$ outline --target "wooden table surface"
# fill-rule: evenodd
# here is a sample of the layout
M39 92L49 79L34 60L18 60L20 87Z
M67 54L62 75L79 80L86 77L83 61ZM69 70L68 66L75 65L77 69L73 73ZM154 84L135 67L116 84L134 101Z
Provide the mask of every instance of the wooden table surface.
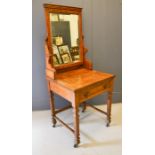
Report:
M62 73L58 75L56 80L54 81L61 85L74 91L75 90L77 90L91 85L98 82L103 81L112 77L114 77L114 75L101 72L94 70L90 70L83 68L82 69L74 70Z

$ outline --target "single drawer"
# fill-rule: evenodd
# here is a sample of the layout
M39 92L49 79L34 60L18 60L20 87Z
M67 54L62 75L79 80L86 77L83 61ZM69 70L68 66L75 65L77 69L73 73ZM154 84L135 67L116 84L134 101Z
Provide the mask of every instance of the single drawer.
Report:
M104 92L109 90L110 88L111 90L112 84L112 80L105 80L107 81L103 81L92 85L82 89L83 90L80 90L78 94L78 98L79 102L82 102L86 100L94 97Z

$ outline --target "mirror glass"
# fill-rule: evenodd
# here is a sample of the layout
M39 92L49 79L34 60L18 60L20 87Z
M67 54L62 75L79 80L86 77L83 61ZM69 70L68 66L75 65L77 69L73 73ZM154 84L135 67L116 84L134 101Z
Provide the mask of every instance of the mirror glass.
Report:
M51 37L53 49L53 65L56 66L62 65L64 64L75 63L79 61L80 61L79 35L79 28L78 19L78 15L72 14L64 14L50 13L50 18L52 38Z

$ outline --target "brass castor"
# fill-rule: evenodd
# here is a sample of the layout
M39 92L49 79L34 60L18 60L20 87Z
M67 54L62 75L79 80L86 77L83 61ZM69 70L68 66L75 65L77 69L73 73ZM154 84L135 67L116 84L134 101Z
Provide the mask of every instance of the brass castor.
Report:
M55 127L57 122L56 119L53 119L53 127Z
M106 127L109 127L110 125L110 123L108 123L107 122Z
M78 146L78 144L74 144L74 148L77 148Z
M82 113L86 112L85 111L85 109L82 109Z

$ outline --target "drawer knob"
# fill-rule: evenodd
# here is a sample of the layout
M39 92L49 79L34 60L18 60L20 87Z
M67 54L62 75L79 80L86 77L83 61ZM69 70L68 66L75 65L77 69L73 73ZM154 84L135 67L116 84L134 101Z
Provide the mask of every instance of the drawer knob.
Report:
M89 93L90 92L85 92L84 95L86 97L88 97Z
M103 89L105 89L105 86L103 84Z

